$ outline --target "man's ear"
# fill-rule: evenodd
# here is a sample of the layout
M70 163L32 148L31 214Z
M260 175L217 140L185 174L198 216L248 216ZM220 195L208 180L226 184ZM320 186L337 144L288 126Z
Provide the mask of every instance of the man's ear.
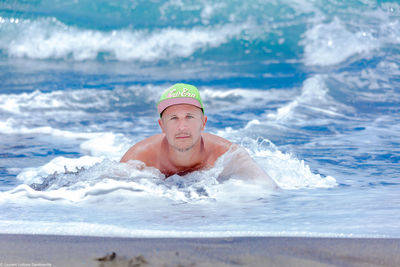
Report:
M204 115L203 118L203 122L202 131L204 131L207 121L208 117L207 119L207 116Z
M163 122L161 118L157 120L159 121L158 122L161 129L164 134Z

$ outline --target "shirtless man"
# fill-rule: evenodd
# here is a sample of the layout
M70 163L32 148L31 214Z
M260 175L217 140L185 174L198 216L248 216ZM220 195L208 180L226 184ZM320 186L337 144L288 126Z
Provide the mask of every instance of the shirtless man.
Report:
M162 133L150 137L136 144L129 149L122 158L120 162L127 162L130 160L138 160L144 163L148 167L154 167L161 171L166 177L176 174L183 175L193 171L208 169L213 167L217 159L229 150L235 151L234 159L229 162L220 176L227 177L235 176L244 179L263 179L270 180L271 186L276 187L275 182L255 163L244 149L219 136L203 132L207 121L207 116L204 115L204 109L200 94L196 87L186 84L176 84L169 88L162 94L157 106L160 117L158 121Z

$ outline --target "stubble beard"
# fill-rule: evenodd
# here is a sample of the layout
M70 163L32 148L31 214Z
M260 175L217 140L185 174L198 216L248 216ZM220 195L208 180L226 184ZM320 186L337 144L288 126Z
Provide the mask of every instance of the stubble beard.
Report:
M197 141L193 143L188 146L184 147L180 147L176 145L171 146L177 151L183 153L183 152L187 152L193 149L198 142L200 140L197 140Z
M173 147L175 150L182 153L183 152L187 152L191 150L194 146L196 144L194 144L188 147L182 148L174 146Z
M188 145L190 146L183 147L175 146L177 145L172 146L176 151L181 152L187 152L191 150L195 146L197 142L195 143Z

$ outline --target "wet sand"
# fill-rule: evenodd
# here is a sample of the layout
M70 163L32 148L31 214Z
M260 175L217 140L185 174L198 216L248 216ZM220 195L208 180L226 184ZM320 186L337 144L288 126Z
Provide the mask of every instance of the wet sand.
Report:
M400 266L400 239L370 239L348 238L313 238L291 237L251 237L229 238L122 238L44 235L18 235L0 234L0 266L97 266L230 266Z

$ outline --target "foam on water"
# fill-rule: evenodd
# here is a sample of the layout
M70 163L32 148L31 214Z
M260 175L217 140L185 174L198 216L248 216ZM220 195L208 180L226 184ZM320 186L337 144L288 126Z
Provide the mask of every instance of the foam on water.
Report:
M92 90L88 89L59 91L46 92L42 92L38 90L29 93L13 94L0 94L0 109L7 113L16 114L38 111L44 114L46 111L55 112L66 112L70 111L78 114L83 111L91 111L96 110L109 111L114 108L113 104L116 103L124 106L137 105L156 100L154 93L161 91L163 87L159 86L131 86L127 88L116 88L112 91L108 90Z
M120 163L99 157L84 156L76 159L71 159L59 156L43 166L35 168L26 168L16 177L24 183L10 192L5 193L3 200L13 195L19 198L23 196L30 198L43 198L51 200L62 199L74 201L83 201L87 196L105 194L118 190L145 191L156 196L162 195L180 201L192 201L203 197L219 199L220 189L226 194L231 191L232 182L225 183L219 180L219 176L224 168L228 163L233 152L229 152L218 160L215 167L209 170L195 172L182 177L176 175L164 180L164 176L156 169L146 167L139 162ZM280 151L268 140L255 141L248 138L247 143L250 153L260 165L278 184L283 189L315 188L332 187L337 185L335 179L331 177L324 178L311 172L309 167L302 161ZM240 187L236 183L237 189L233 190L237 197L246 185L239 181ZM102 140L98 139L96 145L101 146ZM26 185L30 185L41 192L34 190ZM263 184L262 180L257 182L259 186ZM266 181L265 186L271 190ZM248 197L252 198L257 197L253 195Z
M338 19L336 17L333 21L327 24L318 24L304 33L305 37L303 41L305 48L304 60L306 65L328 66L337 64L343 62L349 58L361 54L368 54L379 47L379 41L370 33L365 31L350 32L343 23Z
M0 133L10 135L40 135L56 137L79 141L88 140L80 144L81 150L89 155L102 156L102 150L115 155L109 157L114 159L120 156L122 150L126 148L126 143L133 142L117 131L122 131L136 121L139 125L135 128L138 133L137 139L141 138L150 130L146 128L146 120L150 117L156 117L156 111L148 109L149 105L154 106L157 98L155 93L162 90L160 86L131 86L127 88L117 88L113 90L92 90L88 89L46 92L36 91L30 93L12 94L0 94ZM129 122L119 121L126 117L123 110L132 110L128 116ZM97 139L102 140L102 146L95 147L91 144ZM114 145L118 141L120 145Z
M220 158L212 169L194 172L184 176L173 175L167 179L157 169L145 167L143 163L136 161L122 163L102 157L83 156L78 158L57 157L42 166L26 168L16 177L23 183L8 191L0 192L0 202L2 206L18 207L29 204L30 210L19 214L19 220L10 219L17 210L10 208L0 221L3 233L19 233L89 235L146 237L193 237L289 235L310 236L333 235L321 232L266 230L261 226L237 225L235 212L247 207L254 209L254 216L265 208L264 201L270 201L276 193L268 180L251 181L235 178L220 180L220 173L235 155L235 151L230 151ZM306 164L292 155L282 152L268 140L258 140L246 139L243 143L252 157L276 182L283 190L293 190L325 188L335 188L337 184L334 178L312 173ZM220 212L225 210L230 222L205 224L191 229L184 221L180 222L185 229L176 232L169 223L159 225L156 218L160 216L165 220L176 218L188 213L189 218L208 217L210 212ZM39 216L40 221L35 220L28 225L24 218ZM56 217L46 215L42 212L58 213ZM92 139L98 146L102 143L100 139ZM146 221L154 226L145 225L142 221Z
M312 115L315 119L318 113L324 116L335 117L345 117L344 111L352 111L351 107L348 107L335 101L329 94L329 88L327 87L325 82L326 76L322 75L316 75L304 80L301 93L291 101L283 106L278 108L275 112L266 114L267 118L279 121L284 121L288 123L302 123L300 124L308 123L308 119L306 117L308 112L295 112L301 109L312 110ZM315 124L315 120L312 122Z
M249 152L271 177L273 177L280 187L284 189L318 188L330 188L338 185L335 179L331 176L323 177L319 174L316 174L311 171L309 166L302 160L297 159L295 156L288 153L281 152L271 141L262 139L257 140L247 139L249 138L243 140L242 144L251 148Z
M0 39L0 48L6 51L10 57L25 57L35 59L69 59L79 61L96 59L100 56L106 59L145 61L164 60L178 57L188 57L198 50L219 46L239 34L249 26L245 24L237 25L227 25L203 28L199 27L187 29L166 28L150 32L146 30L124 29L107 32L79 29L75 27L66 25L53 18L49 19L25 20L2 18L0 33L14 32L10 37Z
M27 230L32 234L86 236L99 236L99 233L103 233L101 237L119 237L150 238L207 238L230 237L266 237L264 236L275 237L287 236L294 237L337 237L341 238L348 237L354 237L354 234L308 232L304 231L283 231L244 230L231 230L205 231L177 230L160 230L134 229L113 225L97 223L73 222L65 222L60 224L59 222L37 222L15 221L0 221L0 225L3 233L14 234L26 234ZM374 237L386 237L377 235ZM364 237L361 234L357 237Z
M100 24L87 24L84 18L75 23L66 23L61 21L69 21L49 2L32 5L25 3L16 4L15 9L20 10L22 15L4 13L0 18L0 50L10 57L25 57L35 59L65 59L74 61L95 60L112 60L150 62L195 56L196 52L202 52L228 44L234 45L237 40L242 40L243 47L236 47L235 52L249 54L258 50L265 50L263 54L256 55L266 59L272 51L264 45L281 47L285 44L295 51L299 41L304 48L303 62L308 66L331 66L355 59L372 57L374 53L387 46L399 44L399 24L398 3L352 2L348 7L333 1L288 0L279 2L264 3L257 1L244 2L236 1L234 5L230 2L211 3L205 0L194 4L190 1L170 1L163 3L152 3L148 6L141 2L135 4L123 3L124 9L117 5L108 14L103 11L105 3L95 3L77 2L67 4L69 8L66 16L82 17L81 9L91 11L88 20L119 14L113 20L109 18ZM150 13L146 12L148 19L153 20L147 28L142 26L147 24L137 20L146 19L139 10L153 8ZM30 18L28 10L46 14L56 10L59 17L50 15ZM307 29L303 34L301 25L307 22ZM13 10L11 6L5 5L5 10ZM119 8L121 13L115 13ZM259 47L252 45L259 43ZM85 24L79 28L80 23Z
M387 48L400 43L399 33L399 13L388 10L384 7L382 9L359 11L350 8L353 17L341 16L337 13L332 19L327 22L325 17L320 18L316 17L310 27L304 33L300 44L304 46L304 55L303 60L305 65L310 66L328 66L340 64L346 62L356 61L362 58L368 59L380 54ZM393 7L391 10L398 10L398 4L394 3L386 3ZM363 21L362 17L368 18Z
M14 119L8 119L4 122L0 122L0 132L6 134L43 134L62 137L67 138L82 139L86 139L91 138L102 135L98 133L90 133L74 132L55 129L51 127L47 126L42 127L30 128L23 126L18 126L19 122Z

